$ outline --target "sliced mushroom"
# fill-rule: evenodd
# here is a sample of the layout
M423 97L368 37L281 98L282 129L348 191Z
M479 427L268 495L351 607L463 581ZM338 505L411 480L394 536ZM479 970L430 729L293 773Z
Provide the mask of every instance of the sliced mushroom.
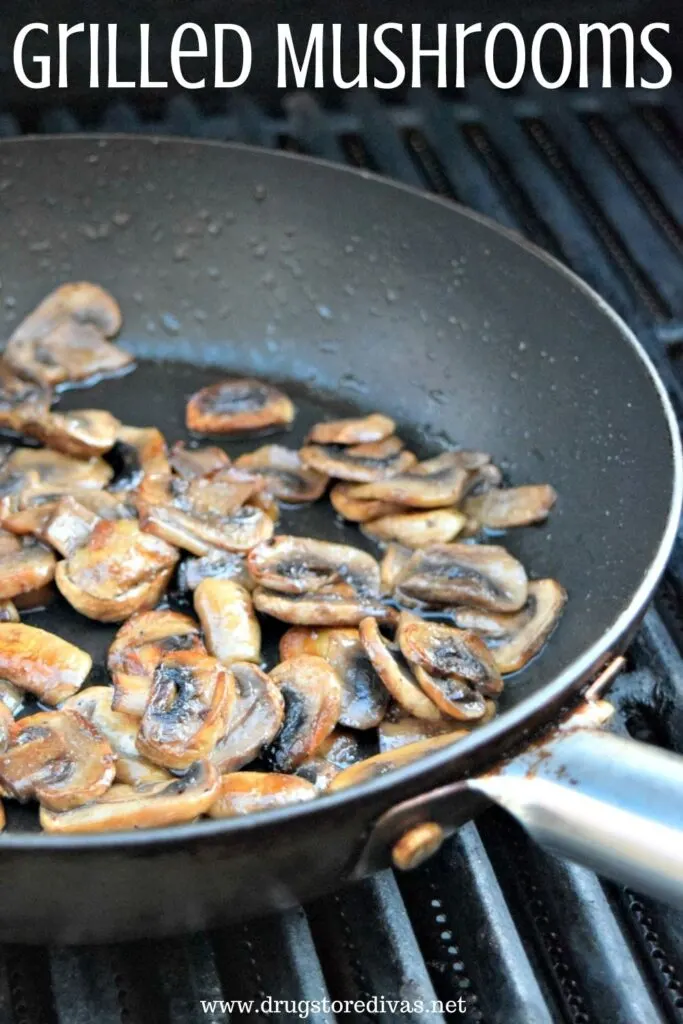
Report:
M79 458L87 458L104 454L112 448L116 441L120 422L107 410L89 409L60 413L56 412L43 414L40 418L28 418L23 427L24 433L39 440L49 448Z
M520 670L539 652L556 626L567 599L566 591L557 581L549 579L528 582L528 601L521 611L508 615L485 612L470 608L457 608L454 613L455 622L460 628L473 630L484 638L499 672L506 674Z
M15 375L5 362L0 359L0 427L22 433L25 423L41 419L49 413L52 395L49 389Z
M193 395L188 402L186 410L186 422L188 429L201 433L230 434L247 432L288 425L293 421L296 411L294 405L284 393L272 385L252 378L228 378L219 383L202 389Z
M410 714L422 720L440 721L443 717L439 709L420 687L397 645L391 645L383 636L375 619L366 617L360 622L359 629L360 639L375 670L394 700Z
M474 473L478 469L477 460L488 460L488 456L478 453L463 451L450 451L392 475L387 479L377 479L372 482L362 484L350 490L349 496L360 501L378 500L416 508L435 509L458 504L463 497Z
M318 472L337 479L362 483L383 480L408 470L417 460L415 455L404 447L404 442L394 435L382 441L349 446L330 444L325 445L307 444L300 451L300 457L305 466Z
M40 823L45 831L52 833L85 833L161 827L188 822L207 812L219 793L219 776L214 766L205 761L199 761L181 778L171 781L135 786L116 784L97 801L86 806L59 813L50 812L41 806Z
M465 500L463 507L465 512L486 527L492 529L503 529L528 525L545 520L557 499L557 494L549 484L521 486L507 489L491 489L480 495L469 497Z
M121 325L121 312L115 300L99 286L84 282L63 285L48 295L14 331L5 349L5 359L16 372L45 385L55 385L68 381L77 381L118 372L130 364L133 358L126 352L106 340L118 332Z
M101 520L94 528L87 543L81 547L69 558L57 565L55 580L61 593L76 610L89 617L104 622L122 621L134 612L148 609L158 602L166 587L178 558L178 552L162 540L142 531L136 522L125 520L112 522Z
M317 655L325 659L336 671L342 684L341 699L340 724L360 730L376 727L384 716L389 700L389 694L374 669L360 640L358 630L349 628L309 629L295 627L285 632L280 641L280 656L283 661L302 654Z
M244 553L273 535L274 525L269 516L260 509L250 505L244 506L229 516L209 515L200 516L188 513L172 505L153 506L146 503L140 506L140 522L145 531L199 556L204 556L215 548Z
M221 776L219 794L207 812L210 818L225 818L266 811L313 799L317 794L316 788L304 779L290 775L250 771L242 771Z
M87 543L95 527L100 520L98 516L70 496L66 496L60 500L40 531L41 537L65 558L69 558L74 552Z
M12 710L3 699L0 698L0 752L5 752L10 745L15 734L16 728Z
M300 764L296 771L296 775L312 783L318 792L323 792L328 788L333 778L346 768L364 759L365 755L356 735L351 730L340 728L335 728L319 747L317 752Z
M459 534L467 522L467 516L453 508L443 508L422 512L413 512L387 515L364 524L361 529L364 534L380 542L398 542L409 548L423 548L439 543L447 543Z
M392 419L380 413L374 413L363 417L343 419L318 423L313 426L306 440L311 443L324 444L354 445L364 443L372 443L382 441L394 433L396 425Z
M286 535L279 535L254 548L249 554L247 562L251 574L258 584L281 593L298 595L313 594L330 585L344 583L360 596L375 596L379 594L380 582L379 566L371 555L351 546Z
M54 579L57 563L53 553L41 545L26 540L17 551L0 555L0 600L7 600L42 588Z
M357 484L348 482L338 482L331 490L329 496L331 504L337 513L345 519L354 522L364 523L381 517L400 513L405 511L404 507L397 504L375 500L364 501L353 498L350 494Z
M451 543L416 551L406 566L397 583L396 593L400 600L402 596L432 604L467 604L495 611L510 612L519 610L527 600L528 582L524 567L503 547L491 545L479 545Z
M199 517L215 515L229 516L240 509L265 487L265 478L245 470L232 466L221 470L208 477L199 477L189 482L186 491L178 501L178 506Z
M251 503L257 508L263 511L268 518L276 525L280 517L280 508L277 500L268 489L263 489L252 497Z
M235 661L261 662L261 629L255 614L250 593L237 582L221 579L204 579L194 591L194 608L201 622L208 650L226 666Z
M14 554L22 549L22 541L11 532L1 527L0 528L0 558L8 554Z
M35 714L15 723L11 743L7 750L0 755L0 782L13 797L23 802L36 797L47 808L54 811L63 811L83 805L102 796L113 783L115 772L115 756L107 742L90 722L77 712L60 710Z
M137 488L145 477L152 481L161 480L164 484L171 479L171 467L169 462L165 437L156 427L144 427L120 426L117 433L117 440L113 453L121 468L114 485L116 490L127 490Z
M266 479L268 491L278 500L293 504L316 501L324 492L329 479L326 475L304 466L298 451L279 445L268 445L239 457L234 464L238 467L259 473Z
M141 720L137 740L138 752L154 763L173 769L186 769L195 761L208 755L225 731L235 696L235 684L232 675L218 660L203 652L182 650L167 654L156 669L148 702Z
M433 752L460 740L462 735L460 730L456 730L434 736L381 753L355 764L341 772L332 781L327 792L334 792L379 778L398 768L411 763Z
M4 464L0 476L6 480L13 477L23 477L25 482L23 489L27 488L34 493L68 493L77 488L90 489L99 489L105 487L110 481L113 475L112 467L100 457L82 459L46 448L33 448L19 447L14 450ZM37 474L37 479L30 474Z
M88 675L92 664L90 655L57 636L41 629L21 623L0 623L0 679L8 681L22 690L26 690L36 695L43 703L53 705L62 701L78 690Z
M431 621L426 621L404 611L399 618L396 635L401 651L413 668L419 666L431 675L452 678L467 684L486 696L497 696L503 690L503 682L492 655L481 638L474 632Z
M412 556L412 550L395 543L389 543L380 564L380 573L382 594L392 594L398 580Z
M386 605L378 598L359 596L349 584L328 584L312 594L286 594L258 586L253 593L253 601L257 610L289 624L306 626L331 627L357 626L364 617L372 616L383 622L393 622L396 616L395 610Z
M46 539L45 530L57 512L60 501L70 499L76 502L83 518L93 517L93 526L97 517L112 520L123 518L136 519L136 512L132 507L116 495L106 491L74 488L68 490L67 494L60 492L54 494L42 490L35 495L25 491L21 503L26 507L6 514L3 518L3 524L11 532L18 535L32 534L39 539Z
M259 756L262 749L271 743L281 728L284 717L284 700L279 688L256 666L246 661L230 665L235 681L236 695L225 733L217 743L210 755L210 759L222 773L236 771Z
M425 693L444 714L460 721L482 720L486 712L486 702L481 692L472 685L461 678L456 676L438 676L415 664L413 670L416 679Z
M247 568L246 557L243 553L212 549L206 556L188 558L184 559L178 570L178 581L179 589L183 591L194 591L203 579L220 579L233 580L250 591L254 588L254 582Z
M379 726L378 734L380 753L392 751L409 744L427 740L433 737L450 734L454 740L466 737L475 727L479 728L495 715L495 705L493 701L487 701L485 715L476 722L465 723L449 717L439 721L426 721L410 716L405 716L395 719L386 718Z
M161 660L173 651L184 650L205 651L198 623L187 615L165 609L137 613L130 617L119 629L109 649L107 663L114 685L115 694L112 703L113 709L140 718L144 712L150 693L155 672Z
M181 478L189 481L199 477L208 476L230 465L230 458L224 450L216 446L190 447L180 440L172 448L169 461L172 468Z
M284 722L279 732L265 753L266 759L275 771L291 771L316 751L338 722L341 706L341 685L338 675L323 658L307 655L302 655L282 662L271 671L269 679L279 687L285 706Z

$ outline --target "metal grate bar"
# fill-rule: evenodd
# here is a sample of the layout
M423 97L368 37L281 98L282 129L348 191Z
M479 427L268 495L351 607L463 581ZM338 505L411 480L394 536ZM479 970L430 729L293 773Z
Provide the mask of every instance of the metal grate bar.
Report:
M358 118L360 130L364 141L380 171L407 184L417 187L423 186L423 181L407 154L391 121L391 111L386 109L371 92L363 91L353 91L348 97L347 104L349 111Z

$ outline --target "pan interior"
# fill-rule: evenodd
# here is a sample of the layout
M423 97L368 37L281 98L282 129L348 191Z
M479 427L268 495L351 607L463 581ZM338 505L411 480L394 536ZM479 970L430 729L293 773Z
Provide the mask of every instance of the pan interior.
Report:
M120 342L143 360L133 375L63 396L63 407L102 405L130 424L159 426L170 441L184 437L184 403L190 392L227 372L248 373L282 382L302 410L285 443L298 444L311 421L357 410L386 412L397 420L400 432L422 456L454 443L490 451L512 483L550 482L561 497L546 526L512 532L505 541L534 577L555 576L570 592L565 616L545 651L524 672L509 680L502 704L505 709L538 692L599 641L631 602L658 553L674 501L674 461L669 424L649 370L622 326L579 282L533 250L456 207L344 170L246 149L174 141L82 138L35 139L0 146L2 307L7 331L60 281L84 279L98 281L119 299L126 317ZM60 603L32 620L91 650L99 666L112 631L82 618ZM366 545L357 529L337 524L327 504L286 516L280 529ZM226 447L233 453L260 441Z

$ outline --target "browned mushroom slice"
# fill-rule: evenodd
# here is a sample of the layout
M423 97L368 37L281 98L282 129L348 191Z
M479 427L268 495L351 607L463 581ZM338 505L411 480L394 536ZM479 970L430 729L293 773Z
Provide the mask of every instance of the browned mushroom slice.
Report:
M106 340L116 334L121 324L121 312L115 300L99 286L84 282L63 285L48 295L14 331L5 349L5 358L15 371L45 385L56 385L66 381L76 381L118 372L131 363L132 357L126 352Z
M48 415L51 401L51 393L49 389L15 375L5 362L0 359L0 427L21 432L26 422L39 420Z
M199 556L207 555L214 548L236 552L247 551L272 536L274 528L272 520L260 509L250 505L244 506L229 516L209 515L200 516L186 512L172 505L156 506L145 504L140 507L140 522L145 531Z
M31 448L21 447L15 449L2 467L2 475L6 478L12 475L28 476L28 484L36 480L28 475L34 473L38 475L38 487L32 487L33 493L38 493L39 488L45 493L67 493L77 488L98 489L105 487L110 481L113 475L113 468L100 457L82 459L46 448Z
M474 632L431 621L426 621L404 611L399 618L396 637L403 655L412 666L424 669L431 675L452 678L467 684L486 696L496 696L503 690L503 682L492 655L481 638Z
M115 693L112 703L114 709L139 718L144 712L149 697L156 668L166 655L177 650L205 650L197 623L187 615L165 609L138 613L130 617L119 629L109 649L107 663L114 685Z
M364 534L380 542L397 542L409 548L422 548L438 543L447 543L460 533L467 521L467 517L453 507L419 512L412 512L387 515L364 524L360 529Z
M186 491L178 501L179 506L200 517L208 515L221 515L228 516L236 512L254 496L264 489L266 482L263 477L233 466L218 471L209 477L199 477L189 482Z
M546 519L557 498L557 494L551 486L545 485L529 485L506 489L491 489L480 495L470 497L465 500L463 508L466 513L476 519L484 526L491 529L501 529L524 526L540 522Z
M510 612L519 610L527 600L528 582L524 567L503 547L492 545L478 545L453 543L434 546L416 551L406 566L397 583L396 592L400 600L402 596L432 604L467 604L495 611Z
M378 479L351 489L349 496L360 501L379 500L416 508L435 509L458 504L464 495L476 466L477 459L489 459L484 454L462 451L450 451L391 476L387 479Z
M324 659L309 655L302 655L282 662L271 671L270 678L279 688L284 699L285 711L282 728L264 754L275 771L291 771L316 751L338 722L341 706L341 685L338 675Z
M0 556L0 600L6 600L41 588L54 579L57 562L53 553L41 545L26 540L17 551Z
M351 491L358 485L348 482L338 482L331 490L329 496L330 502L337 513L345 519L354 522L364 523L387 515L391 515L405 511L404 507L393 503L376 500L361 501L351 497Z
M295 504L314 501L321 497L327 485L328 479L326 475L304 466L297 450L278 445L266 445L252 452L240 456L235 463L237 467L257 472L266 479L268 491L276 498L285 502Z
M443 718L439 709L420 687L397 645L391 645L383 636L375 619L367 618L362 620L359 626L359 637L376 672L395 701L410 714L423 720L437 721Z
M97 515L78 503L73 497L66 496L57 503L54 511L40 531L42 538L46 541L65 558L69 558L74 552L87 543L95 527L100 520Z
M205 761L195 763L183 777L169 782L160 782L136 786L116 784L97 801L82 807L59 813L52 812L40 807L40 824L45 831L52 833L87 833L161 827L188 822L207 812L219 793L219 776L214 766Z
M268 489L263 489L253 496L251 503L255 507L263 511L266 516L271 520L273 524L277 524L280 517L280 507L277 500Z
M76 610L89 617L104 622L122 621L134 612L148 609L158 602L166 587L178 558L178 552L162 540L140 530L138 524L129 520L110 521L101 520L94 528L87 543L76 550L70 558L58 564L55 575L57 585L62 594Z
M471 608L459 608L454 611L455 624L464 629L470 629L484 637L499 671L505 675L519 670L539 652L557 624L567 599L566 591L556 580L544 579L530 582L528 586L528 600L523 609L517 613L505 615L486 612Z
M257 610L289 624L296 625L327 627L357 626L364 617L372 616L384 622L393 622L396 616L395 610L387 606L378 598L360 596L347 584L329 584L312 594L287 594L259 587L253 592L254 604Z
M216 744L209 758L221 772L233 772L254 760L263 748L270 744L281 728L284 717L284 700L278 687L256 666L246 661L230 665L235 680L236 696L224 736Z
M47 808L57 811L67 810L97 799L112 785L115 773L115 757L109 745L92 724L76 711L61 711L40 712L15 723L10 747L0 756L0 783L17 799L23 802L35 797Z
M254 589L254 582L247 568L245 553L231 552L214 549L204 556L183 559L178 571L178 586L181 591L194 591L202 580L215 578L220 579L233 580L250 591Z
M392 771L450 745L462 738L462 732L458 729L401 746L366 759L340 772L331 782L327 792L336 792L343 789L379 778Z
M117 450L123 469L122 474L117 478L116 487L120 490L137 488L144 477L154 480L160 479L165 482L171 478L171 468L168 458L166 442L162 433L156 427L144 427L120 426L117 433Z
M24 433L37 439L50 448L80 458L102 455L110 450L115 444L119 422L112 414L105 410L91 409L73 411L62 413L47 413L39 419L28 419L23 428Z
M417 460L414 454L405 449L403 441L394 435L382 441L348 446L330 444L326 445L307 444L300 451L300 457L305 466L318 472L337 479L362 483L383 480L408 470Z
M218 579L204 579L194 591L194 608L201 622L208 650L225 665L229 665L234 661L247 661L259 663L261 656L261 629L255 614L251 596L246 589L234 581Z
M41 629L21 623L0 623L0 679L6 680L23 690L27 690L40 698L46 704L56 704L65 699L79 689L89 673L92 663L90 655L57 636Z
M467 721L479 720L483 718L486 712L486 702L481 692L472 685L461 678L454 676L438 676L417 665L413 665L413 671L416 679L425 693L444 714L458 720Z
M45 531L58 510L60 502L72 500L77 503L80 515L85 519L91 518L93 526L98 517L111 520L125 518L136 519L136 512L127 502L118 496L107 491L78 488L69 488L68 493L61 492L52 493L45 491L35 494L24 492L21 503L26 507L6 514L3 518L3 525L14 534L23 535L32 534L39 539L46 540Z
M20 551L22 547L22 541L12 532L0 527L0 557Z
M378 563L371 555L351 546L286 535L279 535L254 548L249 554L247 562L251 574L258 584L281 593L302 595L315 593L331 584L344 583L360 596L375 596L379 593L380 576Z
M326 445L327 444L354 445L364 443L372 443L382 441L394 433L396 424L391 418L379 413L374 413L363 417L343 419L318 423L314 425L309 433L307 442Z
M349 628L309 629L295 627L285 632L280 641L280 656L283 661L302 654L317 655L324 658L336 671L342 683L340 723L351 728L362 730L376 727L384 716L389 700L389 694L376 673L360 640L358 630Z
M316 788L304 779L290 775L249 771L242 771L221 776L219 795L207 812L210 817L219 819L272 810L313 799L317 794Z
M391 751L403 746L438 736L450 734L454 740L466 737L475 728L479 728L494 717L496 708L495 703L489 700L486 704L486 710L481 719L469 722L456 720L450 717L437 721L426 721L410 716L405 716L395 719L385 719L379 726L378 734L380 753Z
M156 669L149 699L140 723L137 744L139 753L154 763L174 769L188 768L193 762L208 755L225 731L235 696L235 684L232 675L218 660L203 652L182 650L167 654Z
M186 422L188 429L201 433L228 434L256 431L273 427L288 425L293 421L296 411L294 405L284 393L272 385L252 378L228 378L216 384L202 389L193 395L188 402L186 410Z
M191 480L199 477L208 476L230 465L230 458L224 450L215 446L206 446L194 448L189 447L181 441L175 444L171 450L169 462L172 468L182 479Z
M315 753L299 765L296 772L297 776L305 779L313 784L318 792L325 791L329 786L333 778L346 768L364 759L365 755L356 735L351 730L340 728L335 728L319 747Z
M395 543L389 543L380 564L380 573L382 594L392 594L398 580L412 556L412 550Z

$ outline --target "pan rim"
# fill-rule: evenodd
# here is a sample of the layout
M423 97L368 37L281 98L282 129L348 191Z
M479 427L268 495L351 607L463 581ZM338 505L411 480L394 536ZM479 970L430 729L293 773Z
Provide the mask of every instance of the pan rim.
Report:
M555 270L588 298L613 325L640 360L659 398L669 433L673 475L668 515L657 551L630 601L605 634L577 657L563 671L526 698L457 744L457 760L491 743L513 737L525 722L546 704L565 696L569 698L614 648L648 604L666 566L674 544L683 505L683 449L675 411L662 380L646 350L623 318L589 285L570 268L514 230L462 204L375 173L324 159L234 142L177 136L98 132L30 135L0 139L0 152L7 147L63 142L94 146L120 142L138 145L210 148L317 167L333 174L346 175L407 194L466 218L505 238ZM54 852L73 850L114 849L155 845L161 846L264 829L284 821L301 820L399 789L431 770L447 766L455 757L447 747L379 778L315 800L249 816L136 831L88 834L54 835L42 832L4 833L0 836L0 850Z

